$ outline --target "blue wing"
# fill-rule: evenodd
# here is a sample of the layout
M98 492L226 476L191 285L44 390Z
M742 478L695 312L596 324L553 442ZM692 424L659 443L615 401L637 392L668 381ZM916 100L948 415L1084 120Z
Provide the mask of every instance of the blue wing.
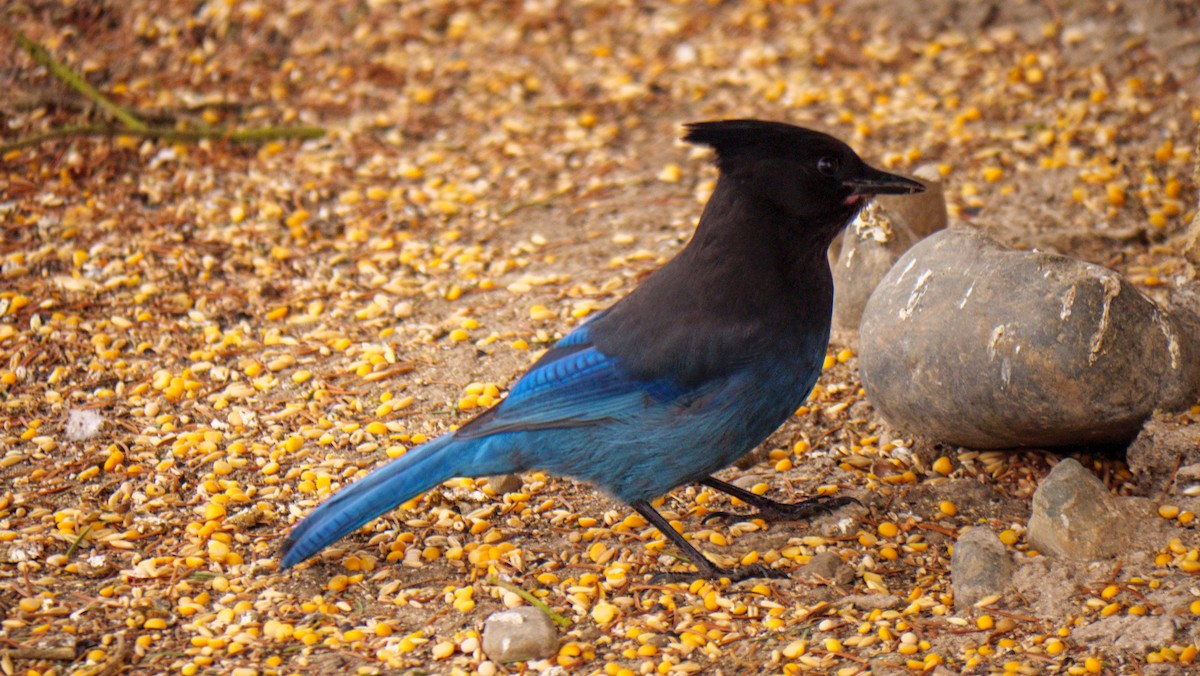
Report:
M540 359L514 386L504 401L469 422L456 432L456 439L468 439L504 432L584 426L599 423L643 410L649 405L671 401L686 393L668 380L640 381L629 375L617 359L603 353L592 344L589 335L590 321L564 337Z

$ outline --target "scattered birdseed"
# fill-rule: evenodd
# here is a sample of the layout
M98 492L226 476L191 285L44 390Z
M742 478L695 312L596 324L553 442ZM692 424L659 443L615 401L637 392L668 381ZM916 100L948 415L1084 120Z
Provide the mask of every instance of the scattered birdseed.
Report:
M134 137L65 139L4 153L0 270L0 568L13 609L0 623L6 639L24 648L58 635L78 639L80 670L255 674L354 670L504 673L480 648L482 620L495 610L539 603L560 618L560 651L536 669L628 675L761 670L770 673L862 673L876 662L924 672L1099 673L1130 661L1110 646L1079 645L1070 632L1106 617L1200 616L1200 599L1162 608L1147 594L1198 574L1194 505L1172 496L1157 525L1177 530L1146 566L1071 598L1063 627L1031 618L1009 594L973 611L955 608L945 573L955 532L984 520L1024 556L1022 520L946 490L961 478L1026 502L1048 467L1045 454L929 450L872 420L850 348L830 347L814 394L765 448L769 463L721 475L779 500L860 491L871 512L829 532L816 525L700 522L710 511L749 510L707 490L682 486L659 505L693 542L722 563L792 571L829 552L849 571L835 595L881 601L842 603L795 579L657 584L647 575L676 565L677 552L641 517L573 482L530 471L509 494L482 482L453 480L359 530L311 565L278 575L278 542L301 515L370 469L464 422L501 399L506 385L557 338L611 303L682 246L715 182L698 155L670 144L683 120L762 116L825 127L899 172L932 161L945 179L951 214L1003 227L1014 244L1055 247L1089 234L1086 257L1120 267L1150 294L1164 294L1186 278L1181 236L1195 215L1194 90L1144 43L1103 17L1049 16L1044 3L1024 3L1038 23L965 27L944 16L904 20L905 36L879 28L904 8L849 12L837 3L727 3L710 7L620 5L367 3L349 15L338 3L217 3L195 8L139 0L55 17L12 16L14 24L123 105L171 118L193 109L205 124L324 124L322 141L190 145ZM46 101L45 90L73 96L13 47L4 141L80 123L77 99ZM1147 663L1194 664L1196 645L1159 645L1136 658ZM1129 471L1115 463L1096 470L1115 493L1133 492ZM75 435L63 426L75 410L103 417L97 434ZM20 671L50 674L61 663L8 656Z

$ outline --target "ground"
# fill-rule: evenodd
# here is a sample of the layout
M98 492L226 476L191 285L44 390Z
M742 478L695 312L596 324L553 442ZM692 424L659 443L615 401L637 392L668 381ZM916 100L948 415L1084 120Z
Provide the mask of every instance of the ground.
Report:
M1142 595L1147 586L1195 594L1196 522L1171 515L1172 538L1127 560L1153 580L1122 572L1123 558L1044 580L1077 580L1055 603L1008 594L978 608L956 608L950 595L949 545L964 526L989 524L1012 551L1040 560L1023 538L1032 490L1060 456L1046 451L982 452L938 446L879 420L856 379L853 335L836 339L815 395L749 464L721 475L783 499L818 493L855 495L866 507L810 524L701 523L704 513L730 505L706 489L680 487L659 508L713 557L792 570L826 550L837 554L854 576L831 588L812 576L747 583L656 584L649 575L677 564L656 530L593 488L533 472L501 495L488 480L451 482L368 526L309 564L281 574L276 553L286 531L336 488L407 448L463 422L495 399L546 345L629 290L686 242L716 175L703 154L676 142L683 121L752 116L820 127L844 139L876 165L902 172L932 162L944 177L952 221L986 228L1011 245L1055 250L1116 268L1158 301L1195 274L1183 255L1197 199L1193 167L1200 107L1200 17L1192 1L1058 1L583 2L34 2L12 3L1 16L125 106L166 125L324 126L324 139L240 146L217 140L186 144L126 136L58 139L0 156L0 646L4 673L535 672L556 664L570 673L815 673L909 670L1135 673L1182 668L1196 646L1108 640L1092 629L1114 614L1196 621ZM0 145L55 127L106 119L6 40ZM569 621L557 656L528 665L497 665L477 648L485 617L522 601L514 589L528 590ZM1119 456L1079 455L1118 494L1140 490ZM1179 428L1200 418L1196 409L1162 420Z

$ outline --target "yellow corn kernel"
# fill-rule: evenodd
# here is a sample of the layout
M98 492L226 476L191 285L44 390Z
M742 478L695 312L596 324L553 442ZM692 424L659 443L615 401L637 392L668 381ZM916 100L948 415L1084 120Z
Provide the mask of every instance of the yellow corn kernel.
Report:
M617 614L617 608L612 604L605 601L601 601L594 606L591 613L593 619L602 626L608 624L614 620Z
M933 463L932 468L935 472L944 476L949 475L953 470L953 464L947 456L940 457Z
M668 183L677 183L682 177L682 172L679 166L672 163L664 166L657 176L660 181Z
M1168 139L1155 150L1154 157L1155 161L1159 163L1166 163L1174 156L1174 147L1172 139Z
M1194 643L1184 648L1179 654L1179 661L1184 664L1189 664L1193 662L1197 655L1197 647Z
M1108 203L1115 207L1123 206L1126 202L1126 192L1123 186L1113 184L1106 185L1106 198Z
M104 464L104 469L107 473L112 471L124 461L124 453L118 449L113 448Z
M782 652L785 657L789 659L794 659L803 655L806 653L808 645L807 641L802 640L798 640L790 643L783 648Z

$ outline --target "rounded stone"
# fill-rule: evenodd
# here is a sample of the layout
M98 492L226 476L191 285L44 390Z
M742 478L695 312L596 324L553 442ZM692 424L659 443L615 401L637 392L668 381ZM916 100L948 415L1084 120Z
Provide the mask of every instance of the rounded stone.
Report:
M499 663L507 663L546 659L555 655L558 651L559 639L555 624L544 612L531 606L523 606L513 609L494 613L485 620L482 639L483 652L492 660Z
M1200 345L1165 312L1114 271L1060 255L1009 249L974 229L954 228L940 231L915 245L897 261L869 298L860 325L859 367L869 399L894 427L940 441L975 448L995 448L1127 444L1156 408L1177 409L1193 404L1200 388Z

